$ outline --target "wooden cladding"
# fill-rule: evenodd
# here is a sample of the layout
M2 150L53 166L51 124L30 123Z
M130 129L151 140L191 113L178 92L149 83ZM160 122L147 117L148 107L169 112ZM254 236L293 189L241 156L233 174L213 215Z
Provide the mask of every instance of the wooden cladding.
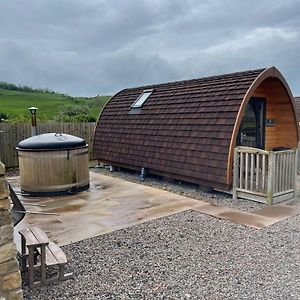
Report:
M280 81L276 78L269 78L262 83L255 91L254 95L266 98L267 104L266 119L272 119L275 125L266 127L266 137L265 150L271 150L276 147L296 148L298 141L297 128L297 124L295 114L293 107L292 102L286 90Z
M242 103L241 103L235 126L233 131L228 159L227 174L227 183L232 184L232 174L233 154L235 146L236 146L237 138L241 123L247 105L251 97L265 98L267 102L266 109L266 119L271 119L273 123L273 126L266 126L266 131L265 150L271 150L278 147L293 149L297 147L299 137L297 119L292 95L287 83L281 73L274 67L272 67L262 72L254 81L244 96Z

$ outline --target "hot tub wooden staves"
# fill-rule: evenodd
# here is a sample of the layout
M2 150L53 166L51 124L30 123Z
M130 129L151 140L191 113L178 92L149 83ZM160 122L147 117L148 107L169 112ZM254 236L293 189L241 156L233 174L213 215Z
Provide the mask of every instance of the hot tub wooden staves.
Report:
M20 142L17 148L19 159L20 176L21 190L32 195L48 195L78 192L89 188L89 169L88 146L83 139L73 136L65 134L47 133L29 138Z

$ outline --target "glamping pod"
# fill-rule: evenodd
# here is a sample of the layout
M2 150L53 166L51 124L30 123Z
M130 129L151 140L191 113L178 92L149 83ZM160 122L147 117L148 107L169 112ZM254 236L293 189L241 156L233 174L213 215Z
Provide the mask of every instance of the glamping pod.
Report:
M47 133L45 134L37 135L21 141L17 147L19 159L20 178L21 190L32 195L46 195L61 194L85 190L89 188L89 173L88 146L84 139L72 135L57 133Z
M269 155L282 151L295 151L298 141L298 129L293 98L287 83L281 74L274 66L270 68L261 69L163 84L124 89L111 98L100 114L94 135L94 157L101 161L114 165L139 170L144 167L149 173L157 174L176 179L183 180L223 190L229 190L233 187L237 189L234 195L238 197L247 197L264 202L267 196L269 187L267 183L272 177L268 169L274 161L269 165ZM289 164L285 180L291 182L293 177L293 154L288 152L288 157L283 157L284 165ZM238 160L234 171L234 156ZM260 200L258 194L265 194ZM282 164L277 161L279 170ZM250 195L244 194L250 190ZM251 196L252 192L258 195ZM274 180L272 187L276 185Z

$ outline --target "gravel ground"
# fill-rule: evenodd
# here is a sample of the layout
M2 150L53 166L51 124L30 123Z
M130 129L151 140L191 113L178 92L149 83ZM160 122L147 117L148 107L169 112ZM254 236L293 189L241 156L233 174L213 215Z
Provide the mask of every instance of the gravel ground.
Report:
M252 201L246 200L236 200L232 199L232 195L225 193L219 192L193 184L176 180L170 181L163 180L161 177L155 176L146 176L145 181L141 181L137 172L132 172L128 170L122 169L115 172L110 172L108 167L92 167L91 171L118 178L137 183L146 185L152 187L159 188L165 190L188 197L195 199L203 200L207 202L213 203L232 208L249 212L251 212L266 206L266 205Z
M26 284L27 279L24 275L24 299L161 299L279 299L300 299L300 289L299 278L300 270L299 247L300 230L299 226L300 216L291 218L258 231L241 225L234 224L205 215L195 211L188 211L170 216L62 247L70 259L66 269L74 271L74 279L61 282L53 282L48 286L29 290Z

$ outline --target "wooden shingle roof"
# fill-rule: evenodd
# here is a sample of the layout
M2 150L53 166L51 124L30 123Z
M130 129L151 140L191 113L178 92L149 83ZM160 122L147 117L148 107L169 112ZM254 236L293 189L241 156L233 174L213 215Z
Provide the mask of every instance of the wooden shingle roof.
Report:
M253 82L265 69L248 71L164 84L147 86L122 90L111 98L103 110L99 118L94 137L94 157L102 161L117 165L138 169L142 167L149 169L153 173L207 185L217 188L228 188L226 177L229 149L233 131L238 112L244 96ZM138 114L129 114L132 105L144 89L153 89L153 93L149 97Z

